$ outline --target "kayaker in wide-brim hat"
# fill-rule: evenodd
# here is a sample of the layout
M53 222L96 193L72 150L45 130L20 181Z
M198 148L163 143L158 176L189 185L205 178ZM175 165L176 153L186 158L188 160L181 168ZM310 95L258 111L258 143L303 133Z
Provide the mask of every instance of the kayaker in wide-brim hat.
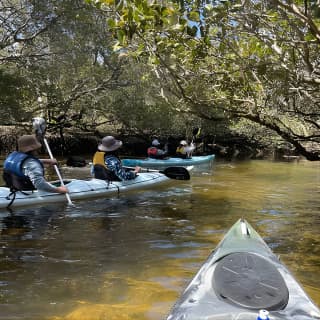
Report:
M111 181L117 181L130 180L136 178L137 174L141 168L137 167L132 171L128 171L123 168L122 164L117 151L122 145L122 141L116 139L112 136L105 136L101 141L97 148L97 152L93 155L93 165L92 172L94 177L98 179L106 180Z
M18 151L25 153L28 152L40 149L42 145L39 142L34 135L22 135L18 140Z
M57 159L38 159L37 152L41 147L41 143L37 139L35 135L23 135L18 140L18 151L15 151L9 154L4 163L4 170L3 177L6 182L7 186L16 191L39 190L55 193L67 193L68 189L64 186L57 187L46 181L45 177L44 164L51 165L57 165Z
M116 139L112 136L107 136L102 139L101 144L98 145L98 150L106 152L113 151L117 150L118 149L122 146L122 141Z

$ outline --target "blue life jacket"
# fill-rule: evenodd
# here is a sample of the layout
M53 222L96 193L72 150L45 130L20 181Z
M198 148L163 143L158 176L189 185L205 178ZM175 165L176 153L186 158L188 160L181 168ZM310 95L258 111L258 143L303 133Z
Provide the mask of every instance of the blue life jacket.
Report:
M44 175L44 169L43 165L40 160L28 154L20 152L14 151L7 157L4 163L3 168L4 168L3 173L3 178L7 185L11 190L35 190L35 188L29 177L24 174L22 168L23 164L26 159L32 158L39 162L42 167Z

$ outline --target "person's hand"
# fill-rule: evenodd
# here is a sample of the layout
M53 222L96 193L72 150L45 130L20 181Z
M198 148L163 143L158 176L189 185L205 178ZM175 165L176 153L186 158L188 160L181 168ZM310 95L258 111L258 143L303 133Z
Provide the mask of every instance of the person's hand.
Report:
M57 160L55 158L53 159L41 159L41 162L44 164L53 166L58 164Z
M56 190L59 194L60 193L64 194L69 192L68 188L64 186L59 186L61 187L57 187Z
M51 161L50 160L50 165L52 165L53 166L58 164L57 160L54 158L55 159L50 159Z
M141 171L141 167L137 166L136 165L134 172L136 174Z

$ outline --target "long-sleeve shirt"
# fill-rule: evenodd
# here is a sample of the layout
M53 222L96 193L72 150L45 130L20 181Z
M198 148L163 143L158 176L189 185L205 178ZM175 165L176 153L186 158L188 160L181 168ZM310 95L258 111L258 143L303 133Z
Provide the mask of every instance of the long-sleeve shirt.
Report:
M36 189L45 191L50 192L57 192L56 187L51 184L47 182L43 174L43 168L39 162L35 159L29 158L23 162L22 170L25 175L29 177Z
M105 163L108 169L114 173L119 179L124 180L131 180L135 178L136 176L136 174L132 171L126 171L122 166L121 161L117 157L110 155L109 155L105 157Z

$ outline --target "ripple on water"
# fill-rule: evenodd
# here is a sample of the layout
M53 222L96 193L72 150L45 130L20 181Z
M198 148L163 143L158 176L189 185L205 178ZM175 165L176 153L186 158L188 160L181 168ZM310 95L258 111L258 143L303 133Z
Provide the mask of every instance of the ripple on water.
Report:
M237 219L243 215L294 274L315 301L320 304L320 232L319 164L280 164L272 162L249 161L215 166L212 174L193 177L187 182L172 181L156 188L123 194L109 198L86 201L75 201L76 209L63 204L15 210L14 214L0 213L1 230L0 251L1 296L5 302L1 306L1 315L11 319L54 319L58 320L85 319L132 319L159 320L163 319L187 284L197 271L210 253Z

